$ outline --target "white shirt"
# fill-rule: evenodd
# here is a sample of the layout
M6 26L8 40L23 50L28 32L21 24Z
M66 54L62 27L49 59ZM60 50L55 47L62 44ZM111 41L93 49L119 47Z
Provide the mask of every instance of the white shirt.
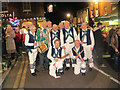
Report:
M71 57L72 59L75 59L76 56L73 55L73 51L71 50ZM78 52L80 48L77 48L75 47L75 49ZM81 60L78 57L77 60ZM83 57L83 59L85 58ZM79 54L79 53L78 53ZM81 56L81 55L80 56Z
M29 35L27 34L26 33L25 40L25 45L27 46L34 46L34 49L35 48L38 46L38 43L35 41L34 43L37 43L37 45L35 45L35 47L33 44L33 43L29 43ZM35 34L36 33L32 34L31 30L30 33L31 34L34 36L35 36ZM36 35L36 40L37 40L37 36Z
M52 62L56 62L53 57L55 55L54 53L53 56L51 56L52 52L52 47L51 45L47 54L47 56ZM61 52L61 56L62 58L65 54L64 53L64 49L63 48ZM57 50L54 46L55 50L55 53L57 53ZM64 59L60 59L58 60L64 61ZM60 49L60 48L61 47L57 48Z
M21 30L22 32L23 30L23 34L27 34L28 33L28 29L27 31L25 28L20 30L20 34L22 34Z
M83 42L87 42L87 35L85 35ZM82 28L82 36L84 36L85 32L83 32L84 30ZM86 30L87 32L87 29ZM86 34L87 34L87 33L86 32Z
M46 27L47 32L45 33L43 32L44 28L42 26L40 32L41 32L42 32L43 36L44 37L48 37L48 35L49 33L47 28ZM41 33L40 33L40 34L41 34Z
M55 37L57 34L58 31L55 32L55 31L52 30L51 32L52 32L52 40L54 38L54 40L52 41L52 43L54 47L54 42L56 39L59 39L57 37ZM51 46L51 34L49 33L49 44ZM55 33L53 34L53 33ZM55 34L55 35L54 35ZM54 37L55 37L55 38Z
M91 44L90 46L93 48L95 43L94 38L94 36L92 30L90 30L90 32ZM86 34L83 42L87 42L87 36ZM80 36L80 32L78 35L78 40L81 41ZM83 43L83 46L87 45L87 43ZM84 35L83 31L82 33L82 37ZM87 29L86 28L86 30L87 30Z
M64 41L63 30L61 33L61 37L63 40L62 39L63 43L60 45L65 46L66 43L68 43L73 42L73 38L70 36L69 35L66 41L66 42L65 44ZM73 27L73 33L74 35L73 36L76 41L77 39L77 34L75 29ZM65 30L67 31L68 33L70 29L71 28L69 28ZM71 36L72 34L72 32L70 31ZM67 37L67 32L66 35L65 37Z

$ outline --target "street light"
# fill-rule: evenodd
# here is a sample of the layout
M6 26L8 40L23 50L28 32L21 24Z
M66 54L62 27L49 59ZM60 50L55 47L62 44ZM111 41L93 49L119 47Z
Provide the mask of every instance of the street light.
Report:
M67 13L67 17L70 18L70 13Z
M94 4L98 4L98 0L94 0L92 1L96 3Z

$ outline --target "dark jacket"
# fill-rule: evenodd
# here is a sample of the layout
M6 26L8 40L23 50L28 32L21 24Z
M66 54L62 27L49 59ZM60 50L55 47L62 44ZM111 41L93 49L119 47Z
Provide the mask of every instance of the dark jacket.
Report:
M101 29L99 29L94 32L95 44L95 48L103 48L104 42L104 35L103 37Z
M20 43L21 41L21 37L20 32L17 33L16 31L15 36L16 36L15 39L17 43Z
M118 37L116 33L112 35L111 41L111 45L114 49L118 49L118 44L120 41L118 41Z
M115 35L116 31L113 29L112 28L109 32L109 44L111 44L111 39L114 33Z

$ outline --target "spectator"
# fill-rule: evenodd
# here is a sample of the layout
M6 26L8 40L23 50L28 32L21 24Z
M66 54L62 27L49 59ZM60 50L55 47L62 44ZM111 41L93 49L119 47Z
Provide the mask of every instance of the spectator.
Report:
M113 25L111 30L109 32L109 44L111 44L111 39L114 33L116 33L116 27L117 26Z
M6 37L5 33L6 31L4 27L2 27L2 54L3 52L2 56L3 55L7 54L6 49L6 42L5 35Z
M115 52L114 56L115 62L114 63L114 67L116 71L120 70L120 65L119 67L120 60L119 62L120 57L119 53L120 55L120 28L119 26L117 33L114 33L111 39L111 46L113 47Z
M16 38L15 36L16 49L18 54L20 54L19 48L21 43L21 36L19 31L19 27L18 26L15 30L15 34Z
M21 53L25 53L26 50L25 47L26 49L25 44L25 38L26 32L25 34L23 30L21 30L21 39L22 47L23 51L22 49L23 52Z
M23 26L20 32L21 35L23 33L26 34L28 33L28 31L25 26Z
M15 35L15 34L11 26L12 25L7 25L7 28L5 34L6 32L6 49L8 54L11 54L11 59L14 59L15 57L16 48L14 39ZM11 62L10 60L9 62Z
M117 26L113 25L111 30L109 32L109 37L108 35L109 39L108 38L109 42L109 52L111 56L111 59L114 55L114 50L112 46L111 45L111 39L114 33L115 35L116 31L116 27Z
M98 65L101 67L106 67L103 63L103 58L102 57L104 48L103 44L104 46L104 36L102 34L102 30L101 32L102 27L102 23L97 23L97 27L95 27L93 31L94 31L95 45L94 56L96 53L96 56L95 57L98 62Z

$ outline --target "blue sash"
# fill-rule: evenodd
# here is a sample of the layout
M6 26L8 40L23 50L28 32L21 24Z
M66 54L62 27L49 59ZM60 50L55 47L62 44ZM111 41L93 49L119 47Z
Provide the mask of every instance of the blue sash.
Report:
M31 37L30 36L31 34L33 38L33 42L37 41L36 36L36 32L34 37L32 34L28 33L29 37L30 40ZM30 49L28 45L27 48L28 46L28 52L32 53L31 47ZM33 45L32 47L34 47ZM30 42L30 41L29 40L29 42Z
M55 56L53 57L56 58L60 58L60 56L58 57L58 56L60 52L61 51L57 49L57 53L54 52Z
M68 31L66 30L64 31L67 33L67 37L65 37L65 39L66 41L69 36L73 38L73 35L71 34L70 33L71 30Z
M52 33L54 36L52 40L52 41L56 38L58 38L58 31L56 34L52 32Z

